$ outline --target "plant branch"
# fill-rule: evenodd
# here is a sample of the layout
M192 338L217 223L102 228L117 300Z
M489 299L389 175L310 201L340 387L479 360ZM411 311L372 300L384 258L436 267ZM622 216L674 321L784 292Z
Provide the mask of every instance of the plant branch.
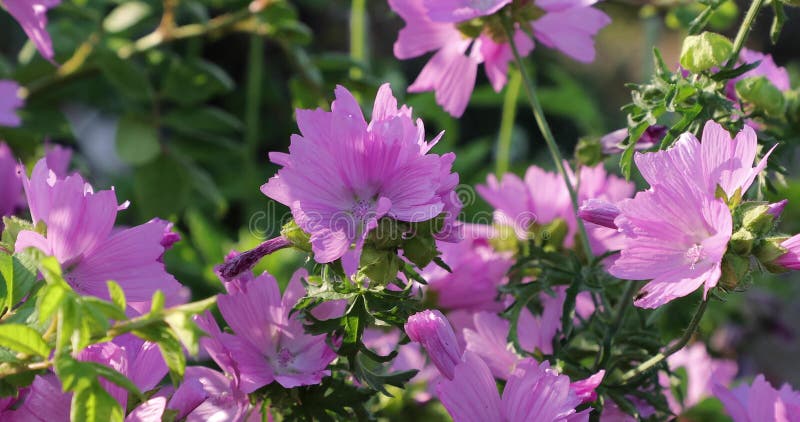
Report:
M596 361L595 365L594 372L602 368L605 368L611 355L611 350L613 346L613 340L622 324L628 308L633 301L633 297L638 287L638 283L634 281L630 281L616 307L613 321L607 328L604 338L603 348L601 353Z
M549 125L547 121L532 82L527 72L514 40L514 28L509 18L506 14L501 14L503 21L503 26L516 63L524 84L533 115L540 131L544 138L552 159L558 171L564 180L570 196L582 245L587 259L589 259L593 256L585 227L582 220L577 216L579 209L578 198L576 190L572 183L570 175L565 168L565 164Z
M679 351L687 344L694 334L710 301L706 299L701 301L686 330L681 338L676 342L661 352L634 368L623 374L621 378L620 384L625 384L636 379L656 366L673 354Z

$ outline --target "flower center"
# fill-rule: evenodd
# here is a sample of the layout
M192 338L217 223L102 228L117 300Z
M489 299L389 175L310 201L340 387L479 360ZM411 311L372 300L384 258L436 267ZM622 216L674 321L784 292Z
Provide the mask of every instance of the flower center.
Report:
M293 357L290 351L286 348L281 348L279 352L278 353L278 360L281 366L286 366L292 361Z
M365 200L357 200L356 204L353 206L352 211L353 215L358 219L363 221L368 216L372 209L372 202Z
M690 269L695 269L696 265L700 260L704 258L703 249L702 245L698 244L694 244L691 248L688 249L685 255L690 264Z

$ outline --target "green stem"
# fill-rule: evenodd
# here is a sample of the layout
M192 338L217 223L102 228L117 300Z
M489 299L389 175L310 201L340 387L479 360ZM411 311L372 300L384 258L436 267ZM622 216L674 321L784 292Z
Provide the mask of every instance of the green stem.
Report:
M522 79L520 72L509 69L510 76L506 88L502 111L502 117L498 140L496 164L496 173L498 178L508 171L510 164L510 154L513 131L513 126L515 121L517 108L517 102L520 90Z
M549 125L547 121L532 82L527 72L513 37L513 26L508 16L502 13L503 25L506 35L524 84L533 115L544 138L552 159L558 171L561 175L568 190L571 200L573 209L578 227L579 234L586 258L589 259L593 256L585 227L581 219L577 216L579 209L577 192L570 179L570 175L566 171L565 164Z
M710 301L706 300L702 300L682 337L678 341L661 352L622 375L620 379L620 384L625 384L636 379L656 366L673 354L679 351L687 344L694 334Z
M350 26L350 55L352 60L361 64L365 63L366 55L366 0L353 0L351 5ZM350 77L353 79L360 79L363 75L362 69L354 66L350 70Z
M751 30L757 16L764 3L764 0L753 0L745 16L734 40L733 50L730 58L726 66L727 67L732 67L736 62L747 38Z

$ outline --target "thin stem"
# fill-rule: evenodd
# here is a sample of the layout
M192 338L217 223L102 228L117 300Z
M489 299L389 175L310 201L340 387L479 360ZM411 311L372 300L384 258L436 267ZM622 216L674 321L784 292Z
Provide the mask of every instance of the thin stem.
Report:
M687 344L694 334L710 301L706 300L701 301L694 315L682 337L676 342L661 352L622 375L620 384L624 384L633 380L646 373L673 354L679 351Z
M255 34L250 36L250 46L249 50L245 105L246 110L245 119L246 128L245 131L245 138L249 156L253 157L258 148L260 119L260 111L262 87L262 82L264 70L264 39L260 36Z
M577 216L579 209L578 198L576 190L571 181L570 175L566 170L565 165L557 144L545 116L532 82L527 72L514 40L514 28L507 15L501 14L503 20L503 24L509 44L511 48L525 87L533 115L544 138L552 159L558 171L563 178L571 199L574 214L575 214L582 245L587 259L589 259L593 256L585 227L581 219Z
M520 72L509 69L510 76L506 88L502 111L502 117L498 140L496 164L496 173L498 178L508 171L510 164L510 154L513 131L513 127L516 116L517 106L517 102L520 90L522 79Z
M49 360L27 364L11 364L5 363L0 366L0 380L8 376L24 373L30 371L35 371L47 369L53 365L53 361Z
M732 67L736 62L747 38L752 28L754 22L764 3L764 0L753 0L745 16L734 40L733 50L730 58L726 66L727 67Z
M605 368L611 355L611 349L613 346L613 340L622 324L628 309L633 300L633 297L638 287L638 282L630 281L616 307L614 319L611 324L607 329L604 339L602 352L596 361L595 366L595 372L601 368Z
M360 63L365 63L366 55L366 0L353 0L351 5L350 26L350 54L352 61ZM353 79L360 79L363 75L362 69L355 66L350 69L350 77Z

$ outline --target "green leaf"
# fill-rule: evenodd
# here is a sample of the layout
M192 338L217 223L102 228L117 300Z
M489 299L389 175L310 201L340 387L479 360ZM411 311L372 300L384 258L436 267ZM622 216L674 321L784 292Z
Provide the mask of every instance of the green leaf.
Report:
M115 281L109 280L107 283L110 298L115 305L124 311L126 308L126 298L124 292L121 287Z
M20 231L26 230L35 231L34 226L29 222L14 216L6 216L2 218L4 228L2 235L2 240L0 243L4 248L13 252L17 237Z
M192 356L197 356L199 349L199 339L206 334L194 323L190 314L181 312L169 313L164 319L173 330L183 344Z
M232 90L234 86L233 80L219 67L209 62L198 59L180 60L175 58L171 63L164 82L163 91L164 96L182 105L190 105L204 102L219 94Z
M110 83L115 88L123 95L132 99L142 101L149 101L153 95L153 90L144 70L138 66L134 60L122 60L113 52L106 52L98 55L98 64L103 74Z
M4 279L5 293L5 307L10 310L19 303L29 292L36 282L36 267L31 257L24 252L14 255L0 254L0 277Z
M135 165L141 165L149 162L158 156L160 150L160 146L157 129L145 119L135 114L126 114L118 120L116 139L116 149L118 154L125 162Z
M100 384L96 383L85 389L78 390L73 396L71 405L70 420L74 421L89 422L122 422L124 416L123 411L119 403L111 396L105 390Z
M6 347L15 351L31 355L36 355L45 358L49 357L50 352L50 348L39 332L27 326L19 324L2 324L0 327L0 346Z
M782 92L776 87L764 76L757 76L753 77L748 77L738 81L734 87L739 98L754 105L757 109L761 109L767 114L773 116L780 116L785 111L785 100Z
M39 320L43 323L56 313L69 293L69 290L58 284L50 284L43 287L38 297Z
M120 321L127 319L124 309L119 307L114 303L105 301L95 297L85 296L80 298L81 303L86 311L105 326L107 326L109 319Z
M150 312L155 313L159 312L163 310L165 305L165 297L164 293L160 290L156 290L153 295L151 302L151 307Z
M112 33L116 33L124 31L135 25L151 15L152 9L147 3L139 1L126 1L115 8L109 13L103 21L103 29L107 32Z
M134 193L138 211L143 218L148 219L154 216L168 217L184 210L190 198L191 190L191 178L183 165L168 154L160 154L156 159L136 169L134 177Z

